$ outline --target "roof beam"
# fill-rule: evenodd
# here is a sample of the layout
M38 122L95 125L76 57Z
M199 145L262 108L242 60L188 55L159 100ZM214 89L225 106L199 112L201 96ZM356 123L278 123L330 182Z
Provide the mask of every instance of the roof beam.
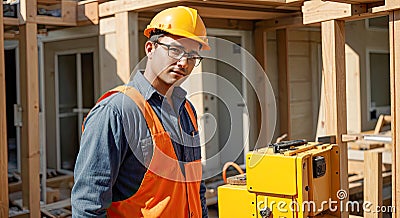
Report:
M345 3L325 1L314 0L304 2L302 9L303 15L303 24L309 24L332 20L342 19L360 15L360 14L367 13L367 6L362 4L358 5L354 5Z
M301 14L297 14L294 16L288 16L271 19L263 21L260 21L256 23L256 28L259 28L264 30L265 31L287 28L299 27L303 27L303 17Z
M181 2L185 2L181 0L154 0L150 1L146 0L134 0L136 1L128 0L122 0L120 1L111 1L103 3L99 5L99 17L111 16L117 13L136 10L141 9L155 7L155 6L159 7L162 5L171 4Z
M232 9L226 8L204 7L195 7L198 11L198 12L202 17L215 18L223 19L224 18L233 19L254 20L259 20L272 19L270 18L285 16L285 13L275 12L253 11L246 10Z
M385 0L385 4L384 6L380 6L378 7L372 8L372 13L376 13L378 12L398 10L400 9L400 1L398 0Z

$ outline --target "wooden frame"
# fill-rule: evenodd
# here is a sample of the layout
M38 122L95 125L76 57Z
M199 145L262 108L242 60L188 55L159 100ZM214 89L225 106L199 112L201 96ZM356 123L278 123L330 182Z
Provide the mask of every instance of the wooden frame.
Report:
M396 161L396 157L400 156L399 142L400 134L398 125L400 125L400 120L397 115L400 113L400 108L397 102L400 102L400 93L399 89L396 89L396 84L400 84L400 77L396 76L399 74L400 66L400 62L396 61L397 57L400 52L400 2L393 0L385 0L385 6L375 7L368 10L373 12L362 13L357 16L347 11L346 15L341 15L330 17L323 17L323 14L330 10L335 9L328 7L323 10L319 11L319 15L306 14L310 12L303 7L303 11L304 17L315 16L311 19L304 23L321 22L330 22L326 20L331 20L331 22L339 22L333 19L342 19L346 20L361 19L373 16L381 16L379 15L390 13L389 30L390 41L391 73L391 93L392 128L392 142L393 148L392 152L393 158L392 171L393 175L392 180L392 205L398 208L400 207L400 178L398 178L400 171L399 161ZM317 0L315 1L309 1L308 4L316 6L322 3ZM397 217L398 212L396 210L392 212L394 217ZM322 35L327 33L322 29ZM323 54L324 61L327 55ZM343 119L346 116L339 116ZM349 5L346 5L347 9L349 9ZM328 46L323 43L324 47ZM331 1L326 3L332 3Z
M326 131L327 135L332 135L336 136L336 141L340 148L340 188L348 193L348 178L347 174L348 170L348 164L347 143L340 141L341 136L347 132L347 119L346 96L346 81L345 58L345 36L344 21L330 20L321 23L322 44L323 70L323 81L325 89L324 103L325 107L326 125ZM340 217L348 217L348 212L343 211ZM343 199L344 203L346 203L348 199Z
M112 1L100 4L96 1L79 2L80 10L75 2L63 0L62 18L37 16L37 0L21 0L21 17L17 19L0 17L0 23L9 26L20 26L20 35L12 33L3 33L4 29L0 31L0 36L2 40L6 37L17 37L20 41L22 91L24 111L22 141L23 189L24 205L30 209L31 217L39 217L39 181L38 177L39 169L39 153L38 102L37 59L36 40L37 23L62 26L76 26L80 21L76 22L76 13L80 13L82 6L90 8L91 12L89 16L80 17L84 22L97 24L99 17L112 17L113 21L120 20L124 22L124 27L114 29L118 33L122 33L121 38L127 44L131 39L129 35L132 27L129 23L131 19L129 14L144 11L157 10L169 6L181 4L196 4L207 16L212 17L211 5L219 4L232 7L230 11L237 11L237 7L249 7L257 2L253 7L261 9L282 9L287 10L289 16L278 18L273 18L257 23L255 31L256 55L264 67L267 61L266 54L266 41L258 41L265 40L265 31L301 26L299 17L288 11L294 11L303 0L276 0L231 2L215 3L184 0L162 0L146 1L142 0L130 1ZM346 83L344 67L344 21L359 19L390 14L389 26L391 63L391 96L393 152L392 176L393 186L393 205L400 209L400 161L396 161L396 157L400 156L399 140L400 136L400 105L400 90L397 86L400 82L400 62L398 57L400 53L400 2L396 0L385 0L383 6L372 6L366 3L370 0L337 0L325 1L314 0L303 2L303 24L322 23L323 55L326 96L327 100L325 104L327 109L333 109L324 113L330 117L326 121L328 133L335 134L342 153L341 168L341 187L347 191L346 176L347 145L341 141L341 135L346 133L346 111L342 105L346 100L344 96ZM0 117L5 118L5 96L4 83L4 53L0 57ZM3 188L0 192L0 216L8 215L8 190ZM127 65L132 66L132 60L122 56L118 57L120 69L126 73ZM0 143L6 145L6 129L4 119L0 119ZM7 188L5 177L7 163L1 162L0 169L0 184ZM242 19L268 18L269 17L258 12L248 15L240 14ZM0 149L0 161L6 160L7 150L3 145ZM0 42L0 51L4 51L3 41ZM397 216L398 212L394 211L392 215ZM133 31L137 31L137 22ZM127 55L135 57L136 53ZM285 35L284 30L278 33ZM223 15L213 15L218 18ZM136 17L135 22L140 18ZM229 18L227 14L224 18ZM47 0L38 0L42 2Z
M21 101L23 109L22 118L23 125L21 129L21 171L23 202L23 206L29 209L31 217L40 217L40 183L39 179L40 165L40 154L39 131L39 100L38 61L37 38L36 33L37 27L37 23L26 22L24 25L20 26L20 32L21 36L20 40L21 88Z
M2 187L2 191L0 193L0 217L7 217L9 213L8 185L8 157L7 135L6 112L6 99L5 76L4 53L4 28L0 28L0 118L0 178L0 187ZM0 6L0 25L3 26L3 3Z
M389 21L390 52L390 74L391 82L390 80L391 92L391 114L392 146L393 159L392 166L392 204L396 209L400 208L400 161L397 159L400 155L400 90L398 86L400 83L400 62L398 56L400 56L400 10L390 12ZM400 213L396 210L392 213L394 217L397 217Z

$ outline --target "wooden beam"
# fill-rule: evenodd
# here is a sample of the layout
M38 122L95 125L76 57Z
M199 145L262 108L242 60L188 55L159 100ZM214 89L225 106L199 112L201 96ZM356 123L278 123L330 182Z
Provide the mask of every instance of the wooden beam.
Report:
M254 32L254 51L255 57L258 62L266 73L267 69L267 34L263 29L257 28L256 28ZM262 108L265 108L266 103L266 99L265 95L263 96L258 96L260 105L261 106L256 108L257 119L257 125L260 137L262 135L267 135L267 131L268 127L265 122L261 121L266 119L262 117L263 111L262 113ZM260 86L259 88L261 93L265 93L265 86ZM263 130L263 132L260 131Z
M3 17L3 24L5 25L14 26L18 26L19 24L19 19L17 18Z
M150 1L146 0L138 0L134 1L130 0L122 0L120 1L111 1L103 3L99 5L99 16L102 17L109 16L122 12L132 11L140 9L150 8L155 6L160 7L166 4L182 2L183 1L177 0L154 0Z
M252 31L254 28L253 21L246 20L230 19L222 19L208 18L204 18L203 20L207 28L219 28L226 29L243 30L247 30ZM150 21L146 22L149 23Z
M363 5L353 5L345 3L325 1L314 0L312 1L308 1L304 2L302 9L303 15L303 23L306 24L318 23L319 22L337 19L342 19L351 17L356 16L363 13L367 13L367 6L362 4Z
M390 69L391 103L391 116L392 146L393 157L392 162L393 181L392 182L392 204L396 209L393 213L393 217L397 217L398 214L400 214L397 210L400 209L400 161L397 159L400 155L400 86L400 59L399 61L400 53L400 10L390 12L389 21L389 27L390 49Z
M139 59L139 54L138 21L138 13L134 12L122 12L115 15L116 42L117 62L117 74L119 75L123 82L128 82L132 72Z
M400 8L400 1L396 0L385 0L385 4L384 6L380 6L378 7L372 8L372 13L382 12L384 11L386 12L395 10L399 10Z
M379 2L382 0L329 0L327 1L336 2L346 3L353 4L363 4L368 3Z
M22 184L23 206L29 209L30 213L30 217L40 217L40 183L39 176L40 168L39 113L39 94L38 65L37 32L37 23L26 22L24 25L20 26L20 77L21 87L22 119L23 124L21 130L21 174Z
M223 8L219 8L196 6L195 8L197 9L199 14L203 17L225 19L223 18L233 19L254 20L259 20L270 19L278 17L286 16L290 13L271 12L259 11L254 11L235 9Z
M289 28L304 27L302 14L297 14L293 16L288 16L271 19L257 22L256 25L257 28L261 28L267 31L275 30L280 29Z
M336 141L340 149L340 188L348 193L348 166L347 143L341 142L341 136L347 132L347 120L346 97L346 82L345 59L345 25L344 21L330 20L321 23L322 45L323 74L324 96L323 95L326 132L327 135L332 135L336 136ZM342 212L341 217L348 217L348 212ZM345 205L347 203L347 199L343 199Z
M4 39L3 16L3 4L0 4L0 50L0 187L2 187L0 190L0 217L8 217L9 211L8 213L9 208L8 189L8 157L7 126L6 119L7 121L6 110L6 91L5 84L6 84L5 80L4 45Z
M372 210L370 211L364 211L364 217L369 218L381 218L383 213L378 213L374 210L379 206L382 206L382 191L383 185L382 187L383 182L382 175L382 153L371 150L364 152L364 174L365 172L364 179L364 202L371 202L371 207L367 208Z
M62 20L67 23L74 23L76 26L77 16L77 2L72 0L62 0L61 6L62 16Z
M280 29L276 31L277 46L278 64L278 73L279 107L280 135L287 133L287 139L291 139L291 127L290 123L291 119L290 112L290 92L289 81L288 58L288 29Z
M19 3L20 11L20 17L19 15L20 23L22 24L29 21L30 22L34 22L37 14L37 0L20 0L20 5Z
M254 46L255 53L255 57L256 59L260 64L264 70L265 71L266 70L267 62L266 56L267 52L267 37L266 32L262 29L256 28L255 31L254 38L255 48Z
M89 21L93 24L97 24L96 25L99 23L99 19L98 8L99 2L97 1L89 1L91 2L86 1L84 2L80 2L78 3L77 20L78 23L81 23L85 21Z
M48 25L61 26L76 26L77 24L76 20L72 21L73 20L65 20L61 17L54 17L43 15L37 15L36 20L37 23L40 24Z

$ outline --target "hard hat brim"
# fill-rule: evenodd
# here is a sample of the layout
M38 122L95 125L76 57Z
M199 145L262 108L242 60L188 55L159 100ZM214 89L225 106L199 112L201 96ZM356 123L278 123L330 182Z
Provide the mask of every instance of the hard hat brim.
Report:
M208 44L208 40L206 36L202 37L200 37L186 31L179 29L171 29L157 28L161 30L167 32L172 35L179 36L191 39L195 41L196 41L202 45L201 50L209 50L211 49L209 45ZM150 36L151 30L152 32L155 28L153 28L148 26L144 32L144 35L149 38Z

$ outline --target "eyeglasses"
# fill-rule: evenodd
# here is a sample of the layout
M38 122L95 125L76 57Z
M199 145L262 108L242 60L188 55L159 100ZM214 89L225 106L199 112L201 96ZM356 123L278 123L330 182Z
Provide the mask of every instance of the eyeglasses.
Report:
M168 52L168 56L172 58L177 60L181 60L181 58L185 56L188 62L188 63L193 64L197 67L199 65L203 58L196 52L188 52L184 51L184 49L180 47L168 44L166 44L156 41L153 42L156 44L158 44L167 47Z

